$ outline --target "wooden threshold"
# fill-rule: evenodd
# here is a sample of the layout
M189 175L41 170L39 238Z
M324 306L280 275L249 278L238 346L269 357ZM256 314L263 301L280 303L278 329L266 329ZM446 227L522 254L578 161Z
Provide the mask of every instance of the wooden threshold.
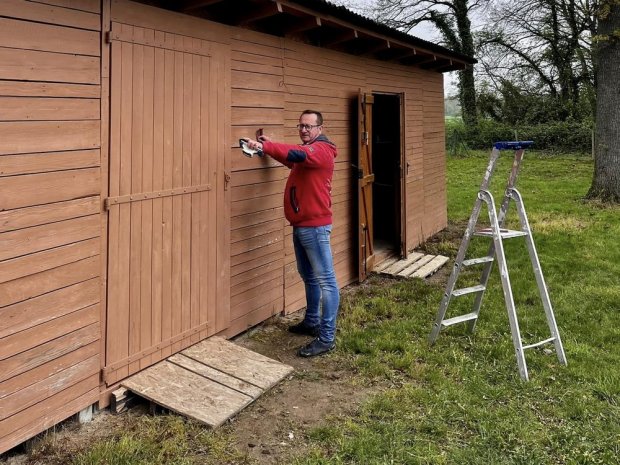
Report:
M121 386L167 409L194 419L213 427L218 427L291 373L293 368L244 348L219 337L214 336L182 351L122 381Z

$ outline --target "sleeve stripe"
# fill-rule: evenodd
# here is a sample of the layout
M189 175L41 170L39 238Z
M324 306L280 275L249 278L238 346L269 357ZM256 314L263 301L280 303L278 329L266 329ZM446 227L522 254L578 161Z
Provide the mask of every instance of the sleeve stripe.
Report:
M287 157L287 161L294 163L298 163L303 162L306 160L307 155L305 151L300 149L292 149L288 151Z

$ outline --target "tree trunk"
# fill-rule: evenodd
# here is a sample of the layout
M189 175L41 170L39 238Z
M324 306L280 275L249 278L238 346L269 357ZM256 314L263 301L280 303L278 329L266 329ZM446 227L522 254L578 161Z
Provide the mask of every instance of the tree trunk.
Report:
M620 5L613 1L609 3L610 11L605 17L600 19L598 32L599 36L608 38L599 42L597 56L598 60L596 128L595 133L595 161L594 176L588 197L600 199L607 202L620 203L620 87L617 82L620 74L620 38L613 33L620 30Z
M460 72L459 77L459 94L463 119L467 126L475 126L477 123L477 112L474 70L473 65ZM455 0L453 4L457 32L461 43L460 52L466 55L474 57L475 49L469 16L468 4L469 0Z
M463 120L467 126L476 126L477 122L477 114L474 72L473 66L469 66L466 70L460 71L459 78L459 95Z

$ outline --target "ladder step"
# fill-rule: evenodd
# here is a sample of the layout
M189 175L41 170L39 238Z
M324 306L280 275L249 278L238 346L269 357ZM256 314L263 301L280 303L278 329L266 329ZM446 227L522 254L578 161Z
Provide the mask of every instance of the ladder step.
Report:
M442 327L446 327L460 323L476 319L479 317L476 313L469 313L467 314L466 314L451 318L444 320L441 322Z
M462 262L462 266L470 266L482 263L486 263L491 262L494 260L494 256L485 256L487 257L476 258L465 260Z
M481 292L485 290L486 289L484 285L475 285L477 286L466 287L468 288L463 288L455 290L452 291L452 296L456 297L459 296L474 293Z
M537 343L532 344L528 345L522 347L523 350L532 348L536 347L555 341L556 338L555 337L551 337L551 338L546 339Z
M512 238L516 237L527 236L529 232L514 230L500 229L500 235L502 239ZM474 234L476 236L493 237L493 230L490 228L487 228L476 231Z

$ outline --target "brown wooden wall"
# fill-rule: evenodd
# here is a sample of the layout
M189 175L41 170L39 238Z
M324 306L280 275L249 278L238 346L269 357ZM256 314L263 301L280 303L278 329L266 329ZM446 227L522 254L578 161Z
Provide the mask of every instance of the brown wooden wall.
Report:
M0 4L0 451L4 451L95 402L99 393L100 347L101 242L100 187L100 0L51 0L32 2L21 0L3 0Z
M105 351L119 348L106 337L107 316L119 293L106 303L107 286L132 277L121 278L113 261L108 262L108 214L102 210L102 197L122 196L118 180L151 175L154 183L135 185L139 193L166 188L165 155L157 145L163 132L155 129L162 108L148 104L155 112L146 116L133 104L130 121L152 122L152 153L143 149L148 138L142 137L141 156L153 160L153 172L136 169L110 156L109 142L119 142L110 110L122 108L122 95L113 87L115 74L109 72L111 44L100 39L112 22L152 31L154 44L140 43L133 48L154 49L153 56L187 52L165 44L168 33L184 37L183 42L212 41L225 51L223 84L231 93L217 91L226 108L218 112L218 129L180 131L192 135L189 141L222 138L223 146L213 146L215 161L208 168L209 179L181 167L182 187L211 184L212 197L227 210L216 214L219 226L209 226L197 209L174 227L181 233L188 223L190 243L206 226L216 244L217 266L202 263L226 289L202 300L201 281L190 259L187 273L181 276L180 312L189 309L189 328L173 341L179 348L217 331L233 336L281 311L293 312L305 306L303 285L296 270L290 226L283 220L283 189L289 170L268 158L244 158L238 147L239 137L250 136L260 127L272 138L298 144L296 125L300 112L309 107L324 112L325 134L340 147L333 180L334 228L331 241L339 286L357 281L357 185L350 168L357 155L357 98L360 92L401 93L405 104L407 246L409 250L446 225L446 207L443 102L443 79L441 74L320 49L289 40L222 25L121 0L105 0L102 12L99 0L1 0L0 5L0 452L5 450L97 401L110 389L99 374L106 365ZM135 346L135 355L122 352L119 360L144 367L165 355L158 343L168 333L155 323L142 328L142 318L121 326ZM145 202L151 209L141 210L140 224L162 225L162 232L147 232L147 245L165 244L165 212L153 207L168 201L162 199ZM158 287L153 285L152 273L134 283L135 288L150 288L155 315L166 315ZM151 270L164 269L165 250L145 254ZM181 245L181 261L193 254ZM207 322L201 316L203 300L207 301ZM121 222L110 219L114 231L120 231ZM207 194L190 193L187 198L203 199ZM133 135L125 143L134 148ZM111 41L128 42L112 35ZM110 385L123 375L109 378Z
M351 174L351 165L357 155L357 97L360 91L402 94L405 102L405 150L408 167L406 179L407 236L406 245L409 251L446 225L445 164L443 106L443 78L441 74L317 48L294 41L230 27L232 63L232 129L231 154L232 172L231 313L232 324L226 334L236 334L282 310L282 298L285 312L292 312L305 307L303 284L297 272L292 241L292 228L283 220L282 193L288 170L268 158L245 158L238 149L238 138L245 136L253 137L256 129L262 127L268 136L291 143L299 143L296 126L301 111L311 108L321 111L325 118L325 134L339 146L332 188L334 221L332 244L337 279L341 287L357 280L357 186Z
M230 154L232 165L231 246L231 326L226 333L236 334L282 311L284 301L283 284L284 242L284 218L282 202L282 194L288 169L268 158L245 158L239 149L239 137L255 137L255 130L263 127L265 134L281 140L284 133L284 121L285 95L282 86L282 39L247 31L231 29L232 135Z

